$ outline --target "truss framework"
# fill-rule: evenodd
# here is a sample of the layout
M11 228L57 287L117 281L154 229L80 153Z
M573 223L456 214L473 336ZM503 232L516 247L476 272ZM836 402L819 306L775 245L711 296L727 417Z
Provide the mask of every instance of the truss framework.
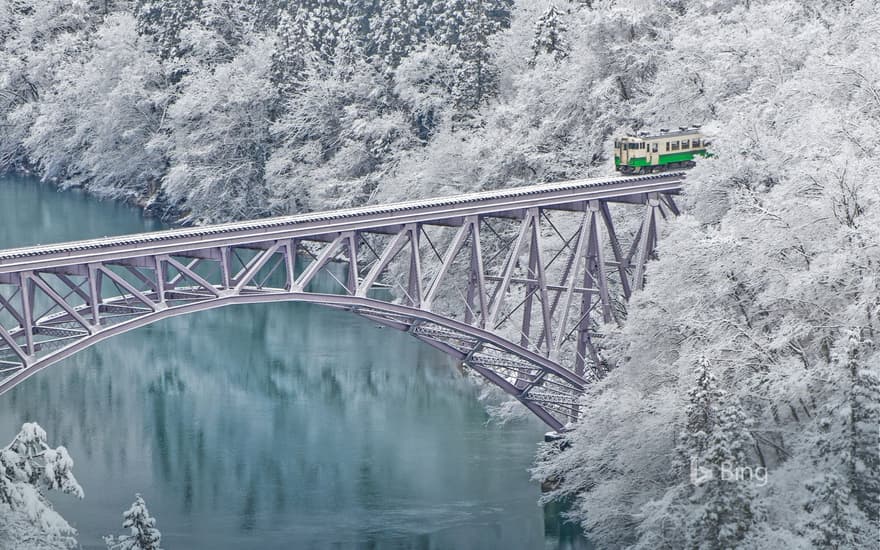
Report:
M394 214L341 228L289 218L284 234L247 227L223 232L225 239L194 239L182 231L157 233L143 245L123 236L105 243L90 241L50 249L21 249L0 253L0 394L7 391L40 370L96 342L167 317L239 303L282 301L310 302L349 311L381 325L400 330L452 356L524 404L554 430L561 430L578 416L578 400L587 384L606 373L600 342L602 325L622 323L625 301L644 284L645 265L655 250L659 218L679 213L673 198L681 186L681 174L613 179L613 185L632 181L633 186L593 199L589 193L612 183L589 181L560 184L585 191L554 200L499 203L498 195L460 196L458 204L482 206L451 208L435 216L425 215L422 203L389 208ZM331 215L346 222L363 214ZM629 221L631 227L619 229L620 220ZM657 190L644 190L646 181ZM422 209L421 217L409 214Z

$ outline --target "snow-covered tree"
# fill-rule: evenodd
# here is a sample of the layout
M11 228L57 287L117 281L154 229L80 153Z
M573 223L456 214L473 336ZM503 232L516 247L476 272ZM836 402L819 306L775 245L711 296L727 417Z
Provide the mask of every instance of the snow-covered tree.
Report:
M833 354L832 368L836 367L843 376L837 380L826 370L824 379L817 382L827 389L830 380L832 396L837 393L834 388L841 385L840 400L832 399L819 409L815 423L816 435L809 452L811 463L815 468L805 482L808 494L804 507L807 514L801 529L815 546L834 548L862 547L871 545L872 533L876 531L880 474L877 469L880 456L880 380L877 373L863 366L873 346L859 330L847 330L842 336L839 348Z
M756 521L751 502L751 484L756 483L751 474L756 470L748 451L754 443L749 432L750 423L740 407L719 387L708 360L702 356L698 361L696 382L689 392L689 399L670 479L676 482L663 496L644 505L641 510L637 548L691 548L722 549L738 547Z
M329 73L313 70L306 71L301 91L287 102L284 112L273 126L273 135L277 136L278 143L267 165L267 179L273 189L273 206L275 211L288 212L305 208L317 209L349 206L367 199L383 171L393 160L393 153L412 145L414 141L409 120L389 102L389 97L381 92L385 83L383 75L367 68L339 65Z
M810 542L816 547L837 549L863 547L869 542L870 530L866 515L856 505L851 482L840 470L839 465L841 461L847 462L846 450L834 443L833 423L827 417L820 420L819 424L821 436L817 442L813 460L818 469L815 475L808 479L805 484L809 495L804 507L806 514L801 530Z
M123 513L123 528L129 530L129 534L117 536L106 536L104 540L109 550L161 550L161 533L156 527L156 519L151 517L144 501L140 494L137 494L135 499L130 508Z
M499 72L493 61L493 54L490 44L491 37L509 23L509 3L505 0L438 0L435 7L437 15L432 32L435 42L451 47L462 61L457 71L457 85L455 91L455 100L460 110L464 113L477 107L494 95L498 82Z
M407 0L394 0L380 3L378 11L371 18L371 29L374 35L371 39L370 55L376 57L384 70L393 71L403 60L426 44L430 35L432 17L431 2Z
M140 34L150 36L161 58L165 60L176 60L186 53L181 48L181 40L180 33L185 28L195 19L201 8L201 0L138 0L135 10L137 21L137 30Z
M718 386L717 380L711 370L711 365L707 358L700 356L696 370L697 378L694 387L688 392L689 402L685 411L685 424L678 447L678 454L681 461L680 470L684 471L689 468L692 460L703 461L710 445L710 439L719 421L719 415L725 394Z
M302 51L313 52L325 63L335 63L341 60L352 60L364 54L363 41L367 34L370 3L357 0L303 0L287 4L286 13L281 17L288 17L289 34L292 38L290 46Z
M96 20L87 3L76 0L49 0L45 2L32 3L17 1L0 3L0 89L0 170L27 165L27 156L22 142L30 129L41 100L71 63L76 63L86 46L89 30Z
M535 29L535 36L532 44L533 62L539 55L548 55L552 56L554 60L559 61L565 58L568 54L570 48L566 35L567 29L563 20L563 14L553 5L542 15L536 24Z
M849 334L846 359L852 378L852 389L850 397L850 434L852 445L851 484L856 501L863 512L875 525L880 525L880 375L877 368L871 369L864 363L872 346L859 332L853 331Z
M715 473L715 478L699 486L691 498L692 503L697 504L692 510L690 537L691 545L701 548L725 549L738 546L745 537L755 519L752 501L751 485L756 481L744 474L740 477L738 472L753 472L755 466L748 452L753 442L748 430L750 422L737 404L728 404L718 411L717 419L699 463L709 465Z
M272 82L278 89L281 97L291 97L299 89L307 61L311 58L310 51L303 51L299 30L289 10L281 10L276 28L276 42L272 57Z
M267 211L267 194L264 182L265 163L269 155L271 140L269 131L277 101L277 92L271 84L271 65L272 39L265 38L256 40L230 61L215 67L201 67L186 76L181 82L183 90L179 99L167 110L171 132L167 149L171 167L164 180L164 189L170 200L191 211L190 222L205 222L258 217Z
M53 490L83 498L83 491L73 474L73 461L64 446L53 448L48 445L46 432L37 424L25 423L13 441L0 451L0 546L7 548L27 548L36 550L54 548L73 548L76 544L76 531L57 513L44 495L44 491Z
M97 29L95 38L96 54L82 64L71 64L51 89L45 91L29 134L23 141L31 164L38 166L44 179L57 181L64 186L84 185L97 194L107 197L140 200L152 197L157 191L167 163L161 151L151 146L150 142L160 134L170 98L162 68L156 56L145 50L143 42L135 32L135 20L130 14L109 15Z
M427 141L444 122L444 118L451 114L455 104L454 97L456 86L457 68L463 63L452 50L443 46L431 44L413 52L400 63L394 74L394 91L412 119L420 139Z

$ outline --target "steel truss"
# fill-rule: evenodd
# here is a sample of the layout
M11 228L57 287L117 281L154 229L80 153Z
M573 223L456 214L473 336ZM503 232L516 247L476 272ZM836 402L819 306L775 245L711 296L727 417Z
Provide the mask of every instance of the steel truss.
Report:
M0 252L0 395L42 369L101 340L168 317L234 304L285 301L309 302L349 311L379 324L400 330L454 357L515 398L557 431L578 417L578 400L587 384L603 375L607 367L598 341L602 325L622 322L625 301L644 284L645 264L655 251L659 218L678 213L673 197L682 186L682 173L568 182L387 206L356 209ZM620 210L640 210L639 216Z

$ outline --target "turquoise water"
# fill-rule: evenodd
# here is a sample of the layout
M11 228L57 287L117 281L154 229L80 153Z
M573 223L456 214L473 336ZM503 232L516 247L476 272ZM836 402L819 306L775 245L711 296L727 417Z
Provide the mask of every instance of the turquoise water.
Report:
M396 331L380 328L353 315L304 304L241 305L171 319L110 339L36 375L0 399L0 442L9 441L23 421L37 421L48 431L52 444L66 444L76 462L74 470L85 491L85 501L51 495L59 511L78 528L83 548L102 548L101 535L121 532L121 513L140 492L159 523L165 549L303 548L314 549L578 549L589 547L574 527L562 523L558 509L538 507L539 488L527 472L545 428L535 419L501 427L489 422L476 388L449 358ZM28 178L0 177L0 248L159 229L158 222L143 219L137 210L71 192L59 193Z

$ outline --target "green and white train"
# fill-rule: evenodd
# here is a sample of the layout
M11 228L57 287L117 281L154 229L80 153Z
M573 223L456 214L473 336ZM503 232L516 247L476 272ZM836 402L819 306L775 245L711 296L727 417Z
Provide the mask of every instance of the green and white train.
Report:
M614 143L615 170L627 174L640 174L693 167L696 156L708 157L707 148L710 144L699 131L698 127L682 128L675 133L662 128L656 136L643 133L617 138Z

